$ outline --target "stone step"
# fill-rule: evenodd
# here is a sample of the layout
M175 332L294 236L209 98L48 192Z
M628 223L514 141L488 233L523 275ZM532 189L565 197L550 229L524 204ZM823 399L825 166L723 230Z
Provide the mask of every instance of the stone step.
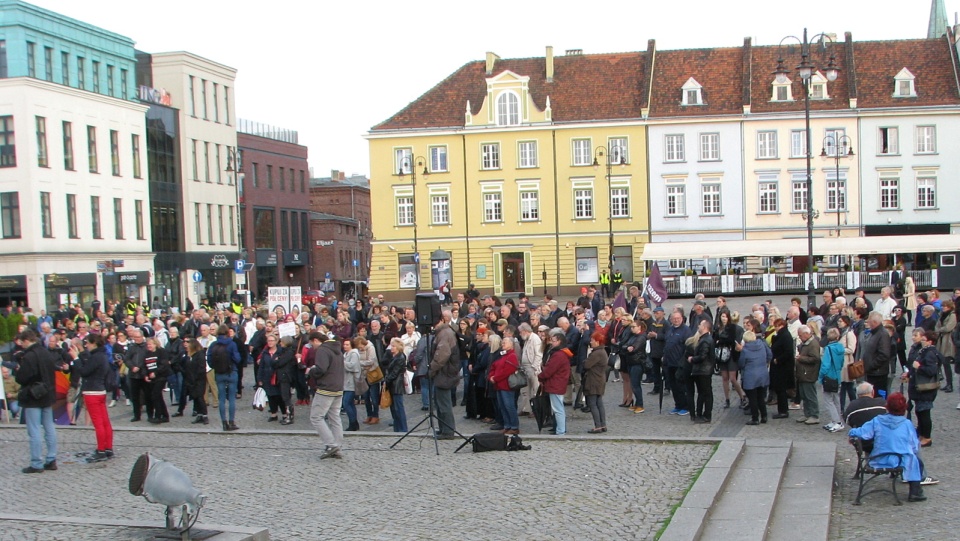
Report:
M767 541L811 541L824 540L828 538L832 504L832 495L834 472L836 461L836 444L829 442L794 442L777 495L776 505L767 530Z

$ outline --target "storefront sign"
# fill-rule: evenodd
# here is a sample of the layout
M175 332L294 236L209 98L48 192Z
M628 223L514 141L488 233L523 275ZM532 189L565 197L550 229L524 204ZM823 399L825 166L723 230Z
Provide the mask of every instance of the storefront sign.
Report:
M79 273L75 274L48 274L44 275L44 280L48 287L87 286L96 286L97 282L97 277L96 273Z
M334 242L333 240L317 240L316 243L317 246L322 246L320 247L327 246L331 246L335 243Z
M139 97L140 101L167 106L172 106L172 99L170 94L164 89L158 89L141 85L139 88Z
M257 250L256 253L256 265L260 267L276 267L278 262L277 251Z
M284 266L290 267L291 266L304 266L307 262L307 251L301 251L285 250L283 253Z
M225 268L231 265L225 254L215 254L211 259L210 265L214 268Z
M18 289L26 287L26 281L25 276L0 276L0 289Z

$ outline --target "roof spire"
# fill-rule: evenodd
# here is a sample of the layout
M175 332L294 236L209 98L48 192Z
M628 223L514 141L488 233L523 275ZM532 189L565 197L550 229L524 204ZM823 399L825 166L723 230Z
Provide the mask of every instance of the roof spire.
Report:
M944 0L932 0L931 5L930 16L928 26L927 39L937 39L941 37L945 34L948 23Z

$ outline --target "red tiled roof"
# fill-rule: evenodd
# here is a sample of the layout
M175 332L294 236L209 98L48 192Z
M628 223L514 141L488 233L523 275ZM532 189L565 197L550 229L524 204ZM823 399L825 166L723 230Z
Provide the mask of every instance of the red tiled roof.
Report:
M908 106L928 106L960 103L960 96L948 38L933 39L854 42L858 89L858 107L865 108ZM916 98L894 98L894 78L905 66L915 77Z
M654 89L651 99L649 117L697 116L742 113L743 90L741 77L743 48L714 48L712 49L697 49L658 51L654 64ZM695 106L681 106L682 93L681 88L691 76L702 86L702 97L705 105Z
M463 126L466 101L470 101L472 114L478 113L486 96L486 79L508 70L520 76L528 76L530 95L538 108L543 110L550 96L553 120L559 122L640 118L641 87L645 71L645 53L627 53L567 56L554 56L554 82L546 82L546 58L500 59L496 61L492 75L485 75L485 61L474 61L466 64L392 117L373 127L371 131Z
M754 47L752 51L751 96L751 113L762 113L800 111L804 110L803 81L796 68L801 61L800 45L785 43L783 47L772 46ZM845 63L845 43L827 43L825 52L821 54L817 45L811 45L811 62L823 75L831 54L835 55L835 63L840 70L837 81L827 82L827 92L829 99L810 99L810 110L833 110L849 108L848 79L851 75ZM777 61L782 55L784 67L790 71L787 75L792 83L793 102L772 102L774 72L777 68Z

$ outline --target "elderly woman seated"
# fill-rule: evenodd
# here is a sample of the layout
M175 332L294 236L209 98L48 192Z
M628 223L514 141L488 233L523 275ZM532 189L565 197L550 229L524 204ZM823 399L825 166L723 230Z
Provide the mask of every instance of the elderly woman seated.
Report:
M859 428L852 428L849 432L849 437L864 440L872 440L874 444L871 454L870 465L875 468L895 468L900 464L903 468L903 479L909 483L908 501L917 502L926 500L921 485L921 464L919 458L919 441L913 424L904 416L908 402L902 393L891 393L886 402L886 414L880 415L869 421Z

